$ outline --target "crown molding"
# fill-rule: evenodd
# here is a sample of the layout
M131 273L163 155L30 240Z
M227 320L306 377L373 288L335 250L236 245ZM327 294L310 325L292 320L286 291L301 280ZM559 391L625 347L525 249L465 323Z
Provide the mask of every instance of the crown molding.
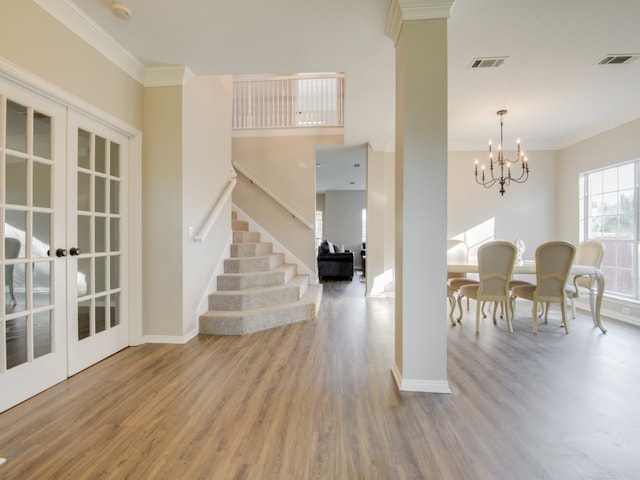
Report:
M177 65L175 66L167 66L149 67L145 70L144 81L141 83L146 87L184 86L194 75L188 67L183 65Z
M393 0L398 2L403 15L403 20L441 19L449 17L451 9L455 0Z
M396 43L401 30L403 20L411 20L440 19L449 17L451 9L455 0L391 0L385 31L385 34Z
M101 27L74 4L68 0L32 0L39 6L109 60L139 83L143 84L145 76L145 66L127 50L123 47Z

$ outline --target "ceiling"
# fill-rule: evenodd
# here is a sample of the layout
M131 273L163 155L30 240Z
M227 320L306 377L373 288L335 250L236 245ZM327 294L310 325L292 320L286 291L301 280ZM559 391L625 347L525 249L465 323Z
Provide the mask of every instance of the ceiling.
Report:
M505 144L520 136L524 149L557 149L640 116L640 60L628 64L600 65L599 60L610 54L640 54L640 0L455 0L448 22L449 108L449 149L454 150L483 150L489 138L499 136L498 109L505 109ZM348 146L370 143L375 150L395 151L395 51L393 41L384 34L390 0L237 0L233 1L193 0L186 2L162 0L126 0L134 15L128 22L110 13L111 0L73 0L75 5L146 66L185 65L195 74L247 74L339 71L346 73L345 142ZM474 58L505 57L503 65L497 68L469 68Z

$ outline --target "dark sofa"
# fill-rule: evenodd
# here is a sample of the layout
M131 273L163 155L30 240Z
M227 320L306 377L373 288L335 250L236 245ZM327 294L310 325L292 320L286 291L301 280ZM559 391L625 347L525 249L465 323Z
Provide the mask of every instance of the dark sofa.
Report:
M324 240L319 246L317 259L318 267L318 274L319 278L345 278L352 279L354 271L354 253L347 249L343 251L343 247L338 247L331 242Z

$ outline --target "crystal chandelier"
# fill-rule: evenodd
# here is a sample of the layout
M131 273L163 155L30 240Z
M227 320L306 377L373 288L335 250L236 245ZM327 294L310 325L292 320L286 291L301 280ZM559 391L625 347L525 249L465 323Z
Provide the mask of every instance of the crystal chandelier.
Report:
M485 168L483 164L481 167L481 174L478 173L478 159L475 160L475 181L486 188L490 188L496 184L500 186L499 192L503 196L505 192L505 186L509 186L511 182L520 183L526 182L529 173L528 160L521 148L519 138L517 141L517 154L515 160L511 160L504 158L503 143L503 117L507 112L507 110L500 110L496 112L500 117L500 141L498 148L497 158L494 162L491 140L489 143L489 159L490 163L489 174L485 176ZM511 166L519 163L521 164L522 170L519 176L512 176L511 170Z

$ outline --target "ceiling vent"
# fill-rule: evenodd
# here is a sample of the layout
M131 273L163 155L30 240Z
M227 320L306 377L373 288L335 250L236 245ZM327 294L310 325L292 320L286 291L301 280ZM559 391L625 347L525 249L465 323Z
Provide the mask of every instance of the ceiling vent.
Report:
M599 62L600 65L617 64L629 64L633 62L639 58L640 54L618 54L616 55L609 55L605 57L601 60Z
M470 68L496 68L502 65L508 57L494 57L492 58L479 58L473 59L472 64L471 62Z

